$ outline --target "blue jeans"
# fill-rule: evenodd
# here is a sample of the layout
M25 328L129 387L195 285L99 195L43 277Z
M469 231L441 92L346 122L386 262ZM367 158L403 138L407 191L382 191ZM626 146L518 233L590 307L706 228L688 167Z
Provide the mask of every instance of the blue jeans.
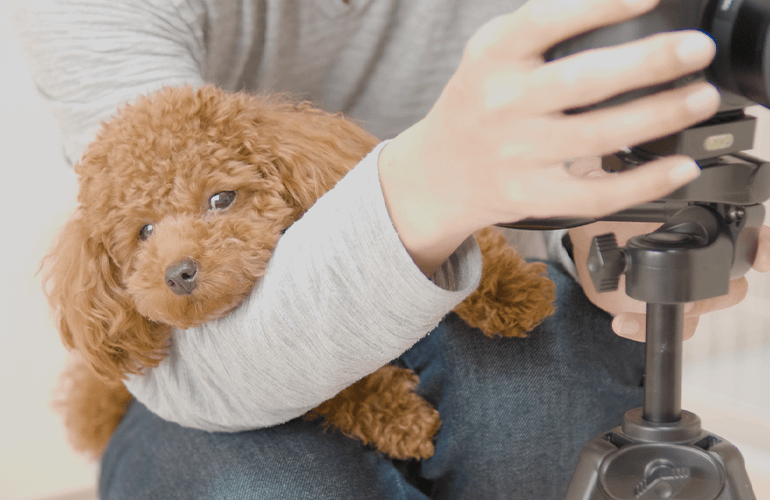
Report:
M436 455L424 461L393 461L334 431L325 431L316 423L298 419L273 428L233 434L207 432L180 427L156 417L137 401L133 403L114 435L102 460L99 487L102 500L336 499L398 500L454 499L497 499L562 500L584 442L619 424L626 410L643 405L644 346L613 335L608 315L591 304L577 284L556 265L549 266L549 275L557 287L556 312L525 339L488 339L451 313L437 328L396 361L420 375L419 393L439 410L443 422L436 439Z

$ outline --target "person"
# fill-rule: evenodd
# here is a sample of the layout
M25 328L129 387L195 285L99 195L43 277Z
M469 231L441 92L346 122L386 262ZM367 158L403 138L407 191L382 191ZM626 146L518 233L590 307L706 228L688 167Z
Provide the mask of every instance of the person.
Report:
M356 285L299 297L289 285L283 298L269 301L255 291L235 314L174 337L174 351L197 347L201 338L217 339L220 354L249 345L247 352L205 372L171 352L167 361L126 383L136 397L101 461L100 498L117 498L562 498L582 442L618 423L624 411L639 404L643 366L640 346L611 333L643 337L642 319L621 295L595 297L596 307L562 266L552 265L548 273L557 285L557 314L535 330L527 342L480 342L456 316L447 314L477 283L481 264L471 233L488 224L559 215L596 217L663 196L699 175L697 166L687 157L667 157L628 173L602 176L591 159L564 166L572 158L598 156L699 123L717 111L719 96L710 84L698 83L597 112L571 116L562 112L641 86L670 80L706 67L714 56L713 42L698 32L670 33L545 64L542 55L551 45L592 28L628 19L655 7L655 0L598 0L466 1L320 0L304 3L275 0L128 0L117 4L100 0L42 0L19 5L19 26L37 84L61 123L67 158L75 164L102 120L108 119L122 103L165 85L215 83L226 89L303 94L328 111L344 111L385 141L284 234L264 279L300 284L309 274L320 281ZM420 375L419 393L438 408L443 419L434 457L419 463L392 461L298 417L341 388L396 358ZM271 362L254 342L239 342L251 331L272 331L278 306L284 309L296 345L322 345L328 356L317 359L318 349L280 352ZM324 260L299 270L294 265L311 259L289 258L319 248L333 248L322 260L345 254L347 267L324 265ZM691 317L741 300L741 281L727 297L693 307ZM767 267L767 229L762 230L756 267ZM309 330L295 311L324 311ZM576 230L573 239L581 249L588 230ZM238 402L221 395L237 386ZM331 303L355 305L342 311L327 307ZM272 383L259 383L268 365Z

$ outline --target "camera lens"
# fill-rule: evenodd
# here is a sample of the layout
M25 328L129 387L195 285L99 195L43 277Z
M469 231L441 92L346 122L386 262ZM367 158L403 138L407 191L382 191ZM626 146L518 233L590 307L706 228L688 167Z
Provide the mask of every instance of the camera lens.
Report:
M717 40L718 52L714 62L708 71L709 79L720 86L770 108L770 0L712 0L706 11L703 27Z

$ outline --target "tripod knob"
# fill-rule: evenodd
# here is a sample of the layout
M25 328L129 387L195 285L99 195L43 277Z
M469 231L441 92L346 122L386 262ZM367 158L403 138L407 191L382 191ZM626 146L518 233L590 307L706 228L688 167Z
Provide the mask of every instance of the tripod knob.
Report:
M672 498L687 485L691 478L691 471L689 467L675 467L674 464L667 460L655 460L647 465L645 472L645 477L635 489L635 495L638 500L652 500Z
M608 233L593 238L588 259L588 267L594 286L598 293L617 290L620 277L626 270L627 259L624 250L619 248L614 233Z

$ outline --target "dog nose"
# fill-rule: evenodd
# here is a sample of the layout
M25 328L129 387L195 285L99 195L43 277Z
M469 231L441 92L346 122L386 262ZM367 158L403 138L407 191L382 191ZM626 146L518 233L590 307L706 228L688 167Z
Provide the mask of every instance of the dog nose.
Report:
M194 260L187 258L167 268L165 275L166 284L172 292L178 295L190 295L197 285L196 281L198 266Z

